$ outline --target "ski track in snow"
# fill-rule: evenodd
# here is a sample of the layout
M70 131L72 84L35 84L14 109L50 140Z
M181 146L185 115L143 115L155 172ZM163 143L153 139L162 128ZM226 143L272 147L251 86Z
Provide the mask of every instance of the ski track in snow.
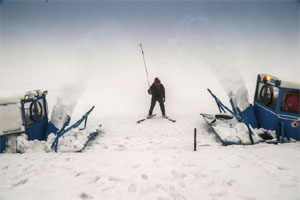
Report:
M222 147L216 140L200 116L173 116L178 120L174 124L158 115L152 119L144 121L140 124L135 123L140 117L123 117L90 121L94 123L101 121L103 133L94 140L83 153L44 153L0 154L0 199L10 200L23 198L23 200L42 199L46 200L55 199L76 199L80 200L97 199L126 199L183 200L214 199L240 199L244 200L269 199L298 199L300 195L299 155L300 143L275 145L261 144L250 146L234 146ZM193 151L193 128L198 128L198 141L197 152Z

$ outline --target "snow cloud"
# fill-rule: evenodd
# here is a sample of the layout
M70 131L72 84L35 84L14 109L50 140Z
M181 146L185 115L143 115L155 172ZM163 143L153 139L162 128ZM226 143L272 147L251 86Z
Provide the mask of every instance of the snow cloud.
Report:
M181 63L181 65L186 65L186 67L196 66L200 66L211 71L213 78L217 78L221 86L222 86L228 97L233 99L241 110L243 110L248 107L249 103L248 98L248 92L241 71L236 64L234 53L228 47L225 42L218 38L217 34L213 32L205 18L193 17L187 17L181 24L181 31L175 37L170 39L169 54L171 51L174 57L188 62L188 64ZM173 49L177 46L184 47L174 52ZM205 74L201 74L201 76L205 76ZM211 87L208 84L207 87Z
M83 79L77 74L68 79L61 88L60 92L59 93L55 104L53 107L51 115L51 121L57 128L61 128L66 119L67 115L72 116L74 110L81 96L85 89L85 83Z

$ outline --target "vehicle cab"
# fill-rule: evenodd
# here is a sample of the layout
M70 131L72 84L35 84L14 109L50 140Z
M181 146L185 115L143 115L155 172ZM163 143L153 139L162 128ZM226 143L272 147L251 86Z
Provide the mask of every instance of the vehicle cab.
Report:
M9 137L15 136L24 133L28 136L28 140L35 140L33 139L43 140L45 139L48 126L48 110L46 97L47 91L36 90L25 93L25 95L21 95L10 98L4 98L0 99L0 154L5 150L7 141Z
M281 80L276 77L265 74L258 74L256 88L254 99L254 110L258 126L264 128L268 130L275 130L278 136L282 135L296 140L300 140L300 131L299 127L300 113L300 101L299 97L300 91L300 84L298 83L287 82Z

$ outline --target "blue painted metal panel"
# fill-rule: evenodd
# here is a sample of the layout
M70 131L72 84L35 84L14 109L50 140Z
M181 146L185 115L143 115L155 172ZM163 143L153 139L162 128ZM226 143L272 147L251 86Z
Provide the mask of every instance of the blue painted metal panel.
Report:
M45 96L42 96L36 100L40 100L40 98L43 102L43 104L39 103L41 107L42 110L43 108L44 117L41 119L36 119L32 118L33 114L32 111L32 107L35 100L31 99L27 100L23 100L21 101L22 107L22 115L23 121L25 125L25 131L28 137L28 140L32 140L36 139L41 140L45 140L47 135L46 135L48 127L48 120L47 111L46 104L47 106L46 98ZM27 120L26 117L25 109L24 105L27 103L31 103L30 108L30 116L32 121L33 119L33 123L30 124Z
M279 121L278 118L274 112L269 108L258 103L255 103L254 105L254 109L256 117L258 124L258 126L268 130L277 130L278 125Z
M56 134L58 130L58 128L54 126L54 124L50 121L48 124L47 130L46 133L45 139L46 141L48 137L50 135L48 134L55 133Z
M7 137L5 136L1 136L0 139L0 153L3 153L6 147Z
M225 141L221 140L223 145L225 146L234 145L240 145L240 143L236 143L231 141Z
M263 128L269 130L275 130L277 135L278 134L280 133L278 132L280 124L282 121L278 114L280 107L282 95L282 88L278 87L277 91L278 90L279 90L278 95L276 99L276 103L273 108L272 108L264 104L257 101L256 100L258 89L256 92L254 100L254 111L258 125L259 128ZM263 83L264 82L257 81L257 89L259 83Z
M293 127L293 122L294 124L296 120L288 119L281 119L281 120L283 123L288 135L288 137L292 138L299 141L300 139L300 133L299 120L295 123L298 123L298 126L297 127Z
M250 104L247 109L245 109L242 113L242 114L245 118L248 123L254 128L258 128L258 122L257 122L253 106Z
M277 84L279 91L277 99L277 102L276 106L274 110L261 103L257 102L255 98L254 103L255 101L254 107L255 113L258 123L259 127L260 127L271 130L276 130L278 135L279 134L283 134L280 132L282 129L280 126L280 124L284 126L284 128L286 131L286 136L290 138L292 138L296 140L300 140L300 132L299 121L300 115L295 113L281 112L281 107L283 96L284 91L289 90L300 91L296 89L286 88L284 88L279 86L278 82ZM259 83L264 83L258 80L257 83L257 88ZM256 91L256 96L258 91ZM296 124L297 126L294 125Z
M46 117L43 119L35 122L35 123L25 127L26 131L27 136L28 134L28 139L31 140L37 139L40 140L45 140L47 128L48 126L48 118Z

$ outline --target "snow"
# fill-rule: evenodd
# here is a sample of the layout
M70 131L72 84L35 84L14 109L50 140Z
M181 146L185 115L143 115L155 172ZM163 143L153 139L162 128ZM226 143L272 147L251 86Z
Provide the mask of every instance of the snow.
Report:
M80 78L78 78L74 75L72 78L65 82L65 84L61 86L61 90L57 97L56 101L51 112L51 120L50 120L55 127L59 129L62 127L67 118L67 116L72 116L75 107L76 107L78 100L84 91L84 85L80 80Z
M300 143L272 145L262 144L250 146L220 146L210 132L201 117L181 115L177 117L177 122L173 123L159 116L139 124L135 124L136 116L103 119L105 133L99 137L82 153L48 153L0 154L0 173L1 178L0 187L0 199L17 199L22 195L23 200L36 199L128 199L255 199L299 199L300 176L298 172L299 166L299 157L297 153L300 149ZM193 127L198 128L198 139L197 152L193 151Z
M248 128L246 124L238 121L236 118L231 115L223 115L228 117L224 118L216 117L213 115L203 114L201 114L205 116L205 120L211 125L214 130L223 141L238 144L244 144L248 145L252 143L249 136L249 132ZM264 140L258 135L265 134L269 135L269 136L274 139L269 139L271 142L271 140L275 140L276 142L276 131L272 130L268 130L261 128L253 128L250 124L249 127L251 129L252 133L252 139L254 144L256 144L260 142L264 142ZM229 117L231 117L231 119L225 119Z
M6 97L2 97L0 100L0 105L10 104L14 103L16 104L21 102L21 99L25 96L19 95L12 95L14 96Z
M57 151L60 152L73 152L80 151L84 146L88 140L88 136L92 133L98 132L98 130L94 128L90 128L90 127L83 130L81 130L78 128L74 128L67 132L60 138L59 139L59 143ZM54 133L53 135L52 133L52 137L55 137ZM51 137L50 140L51 142Z
M281 83L281 87L291 88L298 89L300 88L300 83L286 81L282 81Z
M47 141L32 140L28 140L27 134L22 134L19 136L13 136L8 138L8 143L4 153L17 153L15 152L24 153L31 153L36 152L34 153L40 152L38 153L45 152L43 153L55 152L55 148L51 148L56 136L53 132L47 136ZM88 137L91 133L100 132L99 128L97 129L91 127L81 130L78 128L74 128L65 133L63 136L59 137L59 141L57 149L57 152L76 152L82 150L84 146L88 141Z
M41 152L52 152L51 146L54 138L50 136L54 136L52 135L49 136L47 141L32 140L28 140L28 138L26 134L21 134L20 136L16 137L17 136L11 137L9 137L8 140L7 148L5 149L5 153L17 153L15 152L22 153L31 153L36 152L34 153Z
M268 144L259 144L251 146L231 146L225 147L220 144L199 114L202 110L194 108L194 112L178 114L180 110L190 107L196 107L200 104L207 104L203 108L217 111L215 105L209 107L209 101L198 101L192 100L190 104L186 104L171 98L172 92L168 89L169 95L166 103L167 113L178 122L173 123L163 118L159 115L140 124L135 121L144 117L141 110L134 115L119 114L114 108L110 109L112 103L100 108L96 106L97 113L92 113L89 119L89 126L103 124L102 134L95 139L83 153L55 153L49 148L53 137L49 137L47 142L27 141L24 135L18 138L18 144L23 154L8 153L0 155L0 199L11 200L22 198L24 200L41 199L45 200L86 199L128 199L137 200L141 199L170 200L219 199L230 199L234 200L247 199L299 199L300 176L298 172L300 166L299 157L300 143L272 145ZM86 111L84 106L76 106L78 96L68 95L68 90L58 95L56 104L53 108L51 120L58 119L56 125L60 127L66 113L72 114L75 108ZM70 151L70 142L76 150L83 145L73 142L78 130L71 132L72 139L60 140L61 147L60 151ZM83 101L94 97L98 101L103 101L102 97L97 96L97 92L102 93L106 88L95 92L93 88L84 91ZM193 151L193 128L197 128L197 152ZM238 124L237 128L239 133L244 133L245 129L244 125ZM199 90L198 86L193 90L179 89L191 94L194 90ZM119 101L120 107L126 107L131 104L124 103ZM176 109L172 109L172 102L180 107ZM207 95L209 100L213 101L209 94L203 92L203 96ZM143 110L146 115L148 107L148 103ZM241 89L232 93L233 98L237 92L245 90ZM145 90L140 96L144 95L148 98ZM156 113L161 113L156 105ZM127 99L126 94L120 93ZM170 83L168 88L172 87Z
M198 17L189 17L182 24L181 30L171 42L169 48L170 48L169 52L172 57L168 60L172 60L175 56L177 62L184 59L184 63L180 63L181 66L188 67L200 64L207 67L212 74L210 76L213 80L217 80L227 95L229 100L232 98L236 105L243 111L249 106L249 97L247 88L245 84L244 78L246 74L241 73L236 65L236 59L234 54L228 49L227 44L219 40L217 33L212 31L211 24L208 24L204 18ZM200 70L204 74L208 74L204 69ZM178 51L177 45L182 47ZM196 62L195 58L200 58ZM176 49L175 53L173 49Z
M75 121L94 104L96 109L89 115L88 127L96 127L102 123L101 134L81 153L70 152L83 146L76 139L93 130L81 131L74 129L60 139L59 153L54 153L50 146L54 138L53 134L45 141L28 141L25 135L10 138L8 152L0 155L0 200L13 200L18 199L69 200L105 199L109 200L130 199L169 200L228 199L233 200L300 199L300 173L299 142L275 145L262 143L254 145L222 146L211 129L198 113L216 113L218 110L213 99L205 89L209 88L227 105L231 97L242 111L248 106L253 96L257 74L262 72L299 81L299 68L298 49L299 38L297 33L298 11L294 4L290 5L267 3L261 6L256 2L226 4L205 2L203 4L196 2L184 4L179 3L129 3L124 4L95 2L61 3L50 1L26 4L10 2L3 3L3 32L1 36L0 73L1 95L40 88L48 89L47 98L52 121L59 129L69 114ZM173 123L161 117L158 104L155 109L157 116L140 124L135 123L147 114L150 104L143 60L139 46L139 42L143 43L150 82L158 75L166 89L166 114L178 121ZM237 123L234 127L240 137L247 139L245 125ZM197 151L193 151L194 128L197 128ZM22 154L14 153L15 143ZM11 98L0 102L7 103ZM286 16L285 11L292 11Z
M19 104L9 104L5 105L0 105L0 135L4 134L8 132L19 131L22 129L22 119L21 110Z

